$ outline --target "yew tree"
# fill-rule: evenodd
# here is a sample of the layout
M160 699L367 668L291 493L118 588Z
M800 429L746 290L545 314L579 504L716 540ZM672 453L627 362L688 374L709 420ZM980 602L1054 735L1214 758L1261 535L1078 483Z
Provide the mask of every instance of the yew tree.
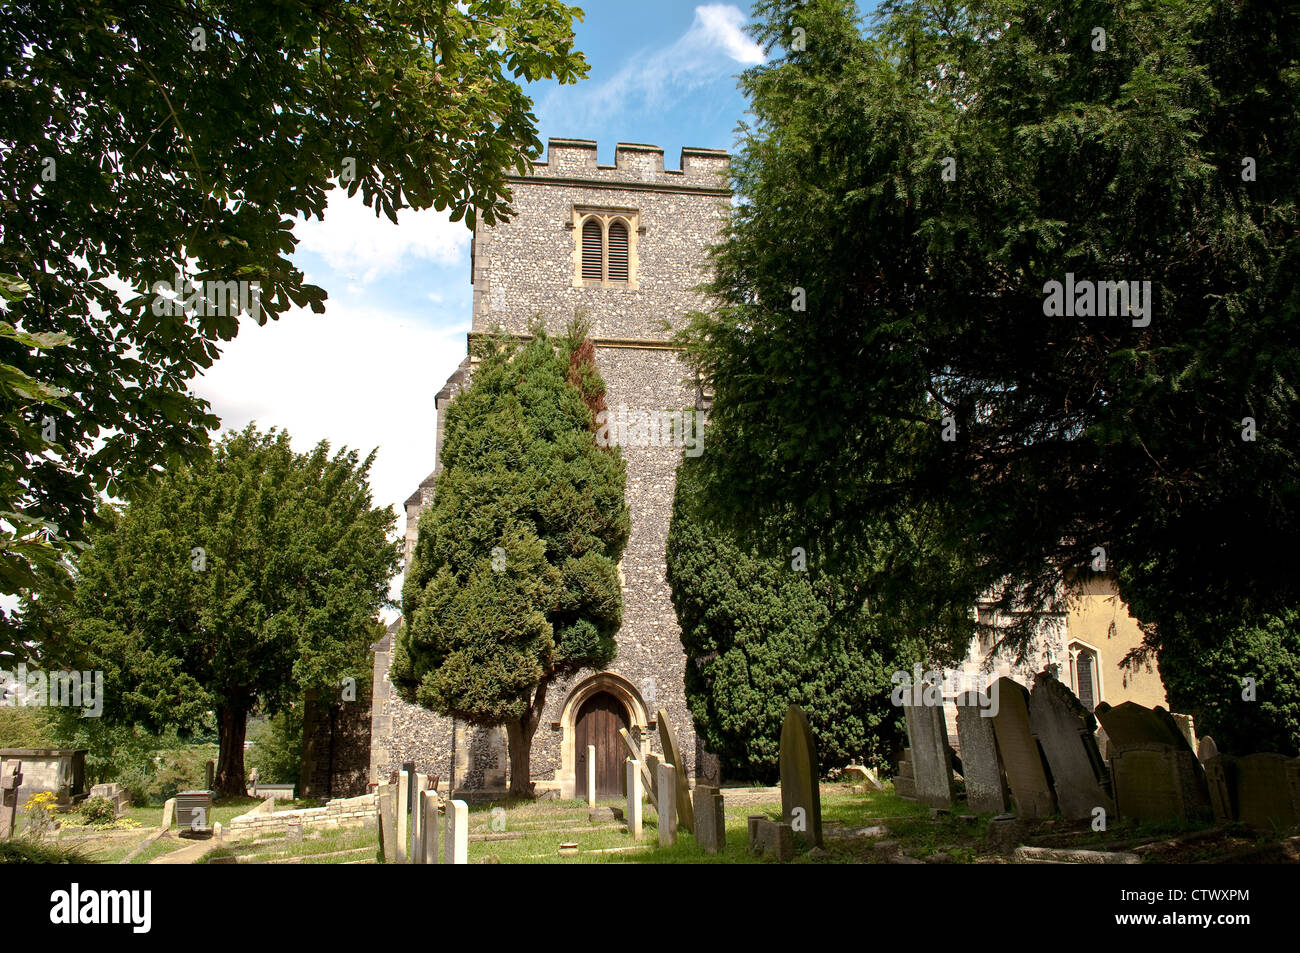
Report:
M624 494L625 468L619 449L597 446L594 415L603 407L604 386L594 366L594 349L576 323L562 340L554 340L538 325L528 343L487 340L471 383L449 405L433 505L421 516L416 546L403 586L403 623L396 640L390 678L403 700L477 725L506 727L512 795L531 796L530 752L551 683L585 668L602 668L614 659L623 606L618 565L628 540L630 521Z
M273 715L311 690L334 688L363 664L397 563L397 544L389 538L396 519L388 507L373 507L367 474L374 459L343 448L332 455L324 441L307 454L293 452L287 432L259 433L253 426L225 438L200 463L172 467L127 507L102 506L100 526L76 564L74 600L55 610L54 631L41 647L45 665L105 672L104 721L139 724L155 732L172 726L183 734L199 730L215 714L219 731L220 751L215 784L219 794L245 794L244 743L248 715L254 710Z

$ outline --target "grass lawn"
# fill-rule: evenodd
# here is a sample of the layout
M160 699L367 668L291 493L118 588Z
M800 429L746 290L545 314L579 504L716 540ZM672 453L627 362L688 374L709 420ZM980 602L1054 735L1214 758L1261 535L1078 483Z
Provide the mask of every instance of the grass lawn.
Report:
M376 825L370 824L362 828L305 829L301 843L295 843L282 832L264 835L254 840L237 841L218 848L199 862L206 864L223 857L236 857L241 862L260 863L291 862L297 860L305 864L374 863L378 852L378 837Z

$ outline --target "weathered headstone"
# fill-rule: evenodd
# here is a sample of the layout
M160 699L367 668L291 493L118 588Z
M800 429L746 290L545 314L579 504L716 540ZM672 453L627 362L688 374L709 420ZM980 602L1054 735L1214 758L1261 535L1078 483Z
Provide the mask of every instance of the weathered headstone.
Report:
M439 862L439 837L438 833L439 801L437 794L428 790L424 790L420 793L419 810L421 817L420 830L422 863L435 864Z
M594 809L596 805L596 746L589 744L587 748L586 769L587 779L587 801L589 809Z
M1050 767L1059 809L1067 819L1092 819L1096 808L1103 808L1109 817L1115 813L1109 773L1098 751L1094 735L1096 724L1095 720L1068 688L1047 671L1036 675L1029 703L1031 732L1039 743Z
M630 760L634 761L639 765L642 781L643 791L657 810L657 798L654 790L656 779L648 764L648 758L642 762L642 753L639 747L634 741L627 729L620 728L618 732L625 746Z
M396 816L397 811L396 794L391 784L379 784L378 793L378 803L380 826L381 849L384 863L399 863L397 849Z
M1203 761L1210 799L1216 823L1225 824L1235 821L1238 817L1237 780L1236 758L1230 755L1216 754Z
M942 809L951 809L955 791L951 767L952 754L948 739L942 705L903 705L907 729L916 800L929 806Z
M1009 808L1008 792L997 750L991 719L983 716L988 707L988 697L981 692L969 692L956 697L957 725L968 806L977 813L1004 814Z
M629 832L635 840L641 840L643 835L642 802L642 785L641 764L637 759L628 758L625 762L625 769L627 796L627 803L626 820Z
M764 856L773 856L781 862L788 862L794 858L794 833L789 822L776 822L760 815L748 817L749 848L752 853Z
M469 813L467 803L461 800L449 800L446 806L446 811L444 864L467 864Z
M816 742L804 712L796 705L789 705L783 724L780 742L779 765L781 784L783 820L790 824L797 840L809 846L822 847L822 828L819 781L819 766Z
M1106 732L1108 740L1108 753L1111 758L1126 747L1154 743L1161 743L1184 747L1194 752L1194 746L1188 744L1187 739L1174 717L1162 707L1151 709L1133 702L1125 702L1113 707L1104 702L1097 705L1095 711L1096 717Z
M915 780L914 776L910 749L905 749L903 757L899 761L897 773L893 780L895 794L903 799L916 800Z
M693 810L686 768L676 736L664 711L660 709L657 713L658 729L665 759L675 767L676 786L676 810L678 823L688 831L694 831Z
M424 852L425 840L423 832L424 816L422 796L428 789L428 775L418 772L415 776L415 808L412 813L411 823L412 829L412 864L426 864L430 861Z
M1176 713L1170 713L1170 716L1173 720L1183 738L1187 741L1189 749L1195 752L1197 748L1197 742L1194 723L1194 719L1192 715Z
M1239 758L1237 762L1237 787L1239 818L1243 823L1262 829L1287 829L1297 825L1296 807L1292 804L1287 775L1287 756L1274 753L1257 753Z
M658 800L661 806L658 813L658 834L660 847L676 844L678 823L674 793L677 783L677 772L674 764L659 764L657 771Z
M1122 817L1143 821L1196 820L1209 818L1211 807L1200 764L1192 753L1184 747L1166 744L1153 743L1144 745L1130 745L1120 750L1112 760L1118 811Z
M991 717L998 749L1018 816L1025 818L1048 817L1056 812L1056 804L1040 748L1030 730L1029 707L1029 692L1009 677L1001 677L995 684L998 700L997 713Z
M396 806L397 810L397 833L395 862L401 864L407 863L409 855L409 813L411 782L411 773L404 769L400 772Z
M716 854L724 851L726 839L725 814L723 796L717 788L711 786L698 784L693 792L694 800L695 840L707 853Z
M1197 750L1197 757L1203 764L1213 758L1219 755L1219 751L1216 744L1211 736L1205 735L1199 739Z
M176 797L168 798L164 803L161 824L161 828L165 830L169 830L174 822L176 809Z
M19 796L23 780L22 762L17 760L0 762L0 838L8 838L18 831L17 813Z

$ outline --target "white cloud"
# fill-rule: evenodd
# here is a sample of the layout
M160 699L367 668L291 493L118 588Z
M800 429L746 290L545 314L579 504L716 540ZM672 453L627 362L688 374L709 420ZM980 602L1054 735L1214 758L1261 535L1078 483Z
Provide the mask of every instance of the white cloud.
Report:
M369 284L381 275L402 272L412 261L421 259L440 264L456 264L467 260L470 233L464 222L451 222L447 213L430 209L419 212L405 210L398 213L400 225L394 225L384 214L376 217L374 210L365 206L359 193L349 199L342 188L331 192L323 221L315 219L299 220L293 229L300 242L298 248L322 255L330 268L359 285Z
M737 66L746 67L762 63L765 58L761 48L743 32L747 16L735 5L711 4L696 7L694 19L689 29L670 46L630 56L626 66L604 83L582 86L572 90L556 90L548 95L541 110L563 112L566 128L579 128L596 124L616 114L625 114L634 109L663 111L694 89L736 72Z
M405 532L403 502L433 468L435 422L434 395L465 356L468 321L441 329L375 308L330 302L324 316L297 308L263 327L244 319L238 338L225 345L221 358L194 385L195 392L210 401L225 430L239 430L255 419L259 430L288 429L296 452L309 451L321 438L328 441L333 451L345 445L364 455L379 447L370 477L375 506L392 505L398 517L397 532Z

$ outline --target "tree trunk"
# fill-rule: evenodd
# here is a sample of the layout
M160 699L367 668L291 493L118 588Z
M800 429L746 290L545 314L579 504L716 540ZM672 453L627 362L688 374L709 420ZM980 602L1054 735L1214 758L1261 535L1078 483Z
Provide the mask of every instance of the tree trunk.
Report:
M528 711L522 718L505 722L510 765L510 785L509 792L512 797L533 798L535 786L531 780L531 746L544 708L548 682L543 680L536 690Z
M247 723L247 709L224 705L218 710L219 724L219 758L214 786L217 794L225 796L246 796L244 754L244 746Z

